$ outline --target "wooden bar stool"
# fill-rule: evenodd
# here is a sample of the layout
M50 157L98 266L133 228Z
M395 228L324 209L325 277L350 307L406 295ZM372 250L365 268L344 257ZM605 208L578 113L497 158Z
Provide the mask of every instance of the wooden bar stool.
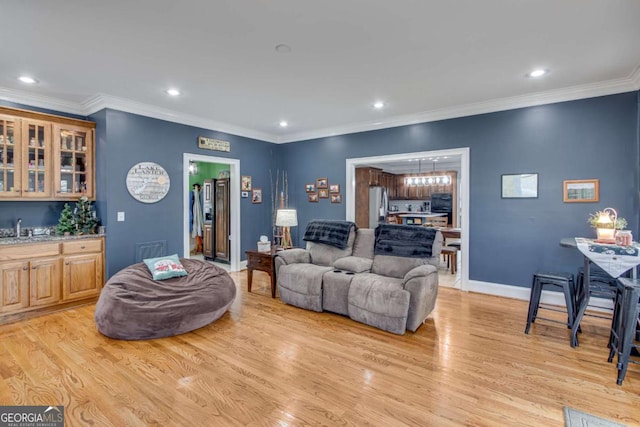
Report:
M442 247L441 254L447 259L447 268L450 268L451 274L456 274L457 268L457 256L458 248L454 247L447 247Z

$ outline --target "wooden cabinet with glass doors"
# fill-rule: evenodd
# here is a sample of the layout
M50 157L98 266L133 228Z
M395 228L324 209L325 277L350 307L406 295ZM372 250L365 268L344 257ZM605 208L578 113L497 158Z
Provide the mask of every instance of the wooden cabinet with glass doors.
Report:
M54 165L54 197L76 199L84 194L90 198L94 198L93 183L93 129L84 127L65 125L54 125L54 147L57 154Z
M90 122L6 107L0 107L0 200L59 200L76 199L84 194L91 199L95 198L94 180L94 123Z

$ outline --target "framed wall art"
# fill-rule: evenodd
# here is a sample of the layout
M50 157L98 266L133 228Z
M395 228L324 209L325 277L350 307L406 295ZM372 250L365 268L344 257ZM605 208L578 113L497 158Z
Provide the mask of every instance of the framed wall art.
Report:
M241 191L251 191L252 187L252 180L251 176L247 176L243 175L242 177L241 175Z
M338 184L330 184L329 187L329 192L332 193L340 193L340 185Z
M308 193L308 201L311 202L318 202L318 194L316 193Z
M319 189L318 192L318 197L321 198L327 198L329 197L329 193L328 189Z
M259 204L257 203L262 203L262 189L260 188L254 188L252 191L252 199L251 197L252 203L253 203Z
M315 184L311 183L307 183L306 185L305 183L305 191L308 193L314 193L315 191Z
M328 189L328 178L317 178L316 181L316 188L319 189Z
M525 174L510 174L502 175L501 180L501 198L538 198L538 173L527 173Z
M588 179L586 180L567 180L563 181L563 201L567 203L582 202L599 202L599 179Z
M338 193L339 194L332 194L330 195L330 199L331 203L342 203L342 195Z

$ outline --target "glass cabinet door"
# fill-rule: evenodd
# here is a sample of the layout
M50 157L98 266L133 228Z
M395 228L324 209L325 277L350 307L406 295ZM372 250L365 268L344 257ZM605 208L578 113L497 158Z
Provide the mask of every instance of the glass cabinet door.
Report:
M93 199L93 143L93 129L67 126L55 126L55 142L57 155L55 161L54 184L56 191L55 197L63 197L76 198L85 195Z
M9 117L0 115L0 198L6 198L19 197L21 190L21 174L20 127L19 120Z
M42 198L50 195L50 169L51 165L50 156L51 151L50 124L37 121L23 120L22 134L23 136L23 154L22 197Z

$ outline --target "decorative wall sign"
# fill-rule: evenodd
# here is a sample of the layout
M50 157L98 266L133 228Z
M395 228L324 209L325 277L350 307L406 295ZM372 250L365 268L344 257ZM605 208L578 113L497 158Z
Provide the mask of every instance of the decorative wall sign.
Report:
M502 175L502 198L538 198L538 173L528 173L526 174L512 174Z
M200 136L198 139L198 147L204 149L219 151L230 152L230 143L227 141L220 140L208 138Z
M599 179L588 179L586 180L567 180L563 181L563 201L567 203L572 202L599 202Z
M156 163L150 162L142 162L133 166L129 171L126 178L126 185L129 192L133 198L143 203L154 203L159 201L165 197L169 190L170 186L170 178L164 168Z

